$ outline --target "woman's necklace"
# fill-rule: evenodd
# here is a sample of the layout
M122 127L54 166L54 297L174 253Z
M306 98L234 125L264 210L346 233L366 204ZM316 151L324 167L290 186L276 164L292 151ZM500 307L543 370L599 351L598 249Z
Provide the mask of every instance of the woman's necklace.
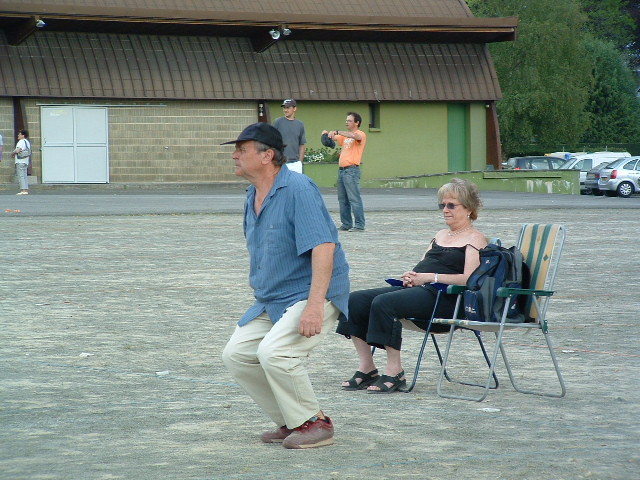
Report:
M473 225L468 225L467 227L455 231L451 231L447 232L448 236L455 236L459 234L472 228Z

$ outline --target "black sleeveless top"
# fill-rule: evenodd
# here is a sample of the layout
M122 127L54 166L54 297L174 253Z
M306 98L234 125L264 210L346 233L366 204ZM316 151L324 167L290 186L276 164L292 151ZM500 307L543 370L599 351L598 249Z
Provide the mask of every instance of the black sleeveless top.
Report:
M432 241L432 248L426 252L425 257L415 266L413 270L418 273L427 273L429 272L443 274L460 274L464 272L466 246L458 247L445 247L438 245L434 238Z

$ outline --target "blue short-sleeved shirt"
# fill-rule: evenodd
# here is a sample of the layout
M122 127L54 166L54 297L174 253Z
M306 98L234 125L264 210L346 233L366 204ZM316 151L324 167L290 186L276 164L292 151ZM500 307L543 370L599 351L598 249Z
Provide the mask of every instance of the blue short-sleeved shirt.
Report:
M244 231L250 258L250 268L249 279L256 301L241 318L237 325L244 325L266 311L272 321L277 322L288 307L308 297L311 284L311 250L322 243L336 243L332 278L325 298L332 301L345 317L348 315L349 269L344 252L339 242L337 230L327 210L318 188L307 176L282 168L263 204L259 216L255 214L254 203L256 190L253 184L249 187L245 206Z

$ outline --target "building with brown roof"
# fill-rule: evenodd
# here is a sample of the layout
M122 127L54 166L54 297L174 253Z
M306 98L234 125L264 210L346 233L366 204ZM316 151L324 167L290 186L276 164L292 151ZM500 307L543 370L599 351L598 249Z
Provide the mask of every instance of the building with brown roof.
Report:
M111 0L0 0L0 131L8 144L18 128L29 128L34 150L32 174L45 183L156 182L203 182L235 180L229 147L218 144L235 137L246 124L279 116L282 98L295 98L299 103L298 117L305 122L309 149L319 148L322 128L342 128L347 110L360 112L368 139L363 179L484 168L487 163L498 164L499 144L494 102L500 98L500 89L486 43L514 40L518 21L513 18L474 18L463 0L411 0L351 1L347 11L340 1L303 1ZM0 163L0 182L10 181L11 162Z

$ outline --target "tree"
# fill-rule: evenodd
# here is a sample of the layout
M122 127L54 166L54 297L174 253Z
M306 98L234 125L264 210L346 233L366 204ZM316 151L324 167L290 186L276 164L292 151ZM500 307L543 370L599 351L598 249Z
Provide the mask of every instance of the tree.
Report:
M619 143L631 143L640 142L640 104L635 94L635 82L631 72L627 66L625 59L613 43L591 37L585 44L591 64L593 85L587 106L587 110L591 116L591 125L584 135L583 142L596 144Z
M628 9L630 5L628 0L580 0L588 18L586 25L586 29L596 37L610 41L621 51L627 48L634 40L634 31L636 27L635 22Z
M490 48L503 92L503 99L497 104L504 150L507 155L528 152L530 144L551 145L566 143L578 143L589 126L590 117L586 110L591 80L591 66L587 58L583 40L586 17L578 0L482 0L468 2L476 16L516 16L520 18L517 41L492 44Z
M626 3L626 10L633 20L634 24L633 41L627 46L629 54L631 58L631 65L637 67L640 65L640 1L628 0Z

